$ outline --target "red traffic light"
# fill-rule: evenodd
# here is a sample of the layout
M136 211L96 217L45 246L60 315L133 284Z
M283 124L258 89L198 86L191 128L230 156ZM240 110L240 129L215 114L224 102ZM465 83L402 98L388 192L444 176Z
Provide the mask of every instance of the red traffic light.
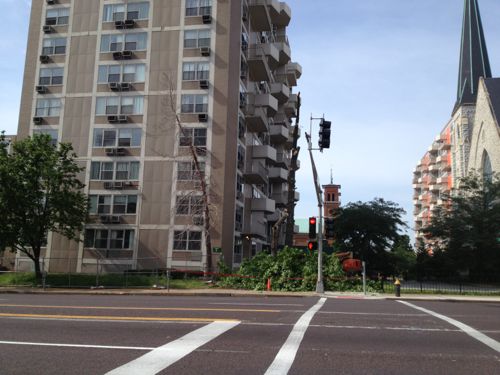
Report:
M316 225L316 218L314 217L310 217L309 220L309 224L314 225Z
M309 239L316 239L316 217L309 217Z
M317 242L315 241L309 241L307 245L308 250L311 251L317 250Z

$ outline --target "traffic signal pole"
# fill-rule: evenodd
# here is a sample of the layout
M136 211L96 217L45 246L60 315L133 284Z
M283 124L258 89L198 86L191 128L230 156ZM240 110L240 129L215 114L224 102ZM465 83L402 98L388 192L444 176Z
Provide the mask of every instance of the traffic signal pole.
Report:
M318 274L316 286L316 293L324 293L323 274L323 259L322 255L323 247L323 236L322 232L323 212L323 205L321 185L320 186L316 168L312 152L313 148L312 147L311 136L305 132L306 138L308 145L308 150L310 155L312 168L315 187L318 203L319 212L318 229L317 237L318 239Z

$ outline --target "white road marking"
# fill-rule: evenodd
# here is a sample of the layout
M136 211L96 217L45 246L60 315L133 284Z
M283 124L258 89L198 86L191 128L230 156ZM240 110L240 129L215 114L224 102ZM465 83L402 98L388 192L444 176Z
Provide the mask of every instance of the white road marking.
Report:
M148 353L130 362L107 373L106 375L131 375L135 374L148 375L153 375L158 373L198 348L238 325L241 322L231 322L215 322L191 332L180 338L155 349Z
M74 344L52 343L30 342L8 341L0 341L0 345L10 345L33 346L58 347L80 348L101 349L126 350L131 350L150 351L156 349L156 347L138 347L118 346L96 345ZM231 350L203 349L199 349L196 351L205 352L230 353L251 353L248 351Z
M500 353L500 342L497 341L489 337L469 326L461 322L446 316L424 308L418 306L405 301L397 300L401 303L418 310L422 311L435 317L444 320L450 324L455 326L470 336L481 342L496 351Z
M245 306L290 306L301 307L305 305L301 304L283 304L263 303L208 303L211 305L231 305L240 306L238 305Z
M326 298L321 298L315 305L302 315L293 328L292 331L278 353L273 362L267 370L265 375L276 375L287 374L292 365L302 340L311 320L319 309L324 305Z

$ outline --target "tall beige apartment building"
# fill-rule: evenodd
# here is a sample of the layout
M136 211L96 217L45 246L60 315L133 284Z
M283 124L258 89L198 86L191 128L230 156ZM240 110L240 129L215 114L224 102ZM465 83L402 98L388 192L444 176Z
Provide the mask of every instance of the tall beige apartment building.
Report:
M70 242L58 235L49 234L44 260L46 270L94 271L97 264L107 270L165 267L203 270L207 260L199 182L188 147L194 143L209 190L212 247L219 248L226 264L234 266L269 245L272 224L278 220L287 202L288 190L287 180L291 165L293 119L297 113L297 96L293 92L301 73L301 65L292 62L286 29L291 19L291 10L286 3L269 0L33 0L18 132L20 138L37 133L49 133L55 142L71 142L85 171L82 175L90 201L90 218L81 243ZM181 133L175 118L179 120L186 131Z

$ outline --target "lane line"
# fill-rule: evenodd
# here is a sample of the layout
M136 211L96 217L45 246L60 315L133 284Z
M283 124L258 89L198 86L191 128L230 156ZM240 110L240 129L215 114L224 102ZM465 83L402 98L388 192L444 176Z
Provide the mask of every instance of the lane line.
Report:
M105 320L134 321L178 321L201 322L233 322L238 321L233 319L202 318L189 318L173 317L169 318L159 317L135 317L113 316L98 316L76 315L60 315L38 314L18 314L0 313L0 317L17 318L35 318L58 319L73 319L78 320L82 319L91 320Z
M0 341L0 345L10 345L31 346L54 347L84 348L97 349L127 350L149 351L157 349L155 347L143 347L121 346L97 345L75 344L52 343L30 342L8 341ZM239 354L243 354L250 353L250 351L228 350L206 349L200 349L196 351L203 352L230 353Z
M176 340L159 347L148 353L136 359L105 374L108 375L134 375L138 374L145 375L152 375L157 374L203 345L204 345L222 334L238 325L241 322L215 322L194 331Z
M291 367L306 331L312 319L316 313L324 304L327 298L321 298L316 304L303 314L294 326L286 341L278 353L273 362L267 370L265 375L276 375L287 374Z
M209 305L225 305L244 306L288 306L299 307L303 307L306 305L300 304L282 304L264 303L209 303Z
M497 341L487 336L471 327L463 323L452 318L446 316L424 308L418 306L402 300L396 300L403 304L426 313L449 323L450 324L455 326L465 333L486 345L496 351L500 353L500 342Z
M250 312L273 313L277 313L282 312L281 310L249 309L233 309L211 308L185 308L179 307L159 308L151 307L153 308L135 307L124 307L102 306L68 306L46 305L29 305L7 304L0 304L0 307L11 307L32 308L61 309L85 309L108 310L130 310L153 311L209 311L232 312Z

